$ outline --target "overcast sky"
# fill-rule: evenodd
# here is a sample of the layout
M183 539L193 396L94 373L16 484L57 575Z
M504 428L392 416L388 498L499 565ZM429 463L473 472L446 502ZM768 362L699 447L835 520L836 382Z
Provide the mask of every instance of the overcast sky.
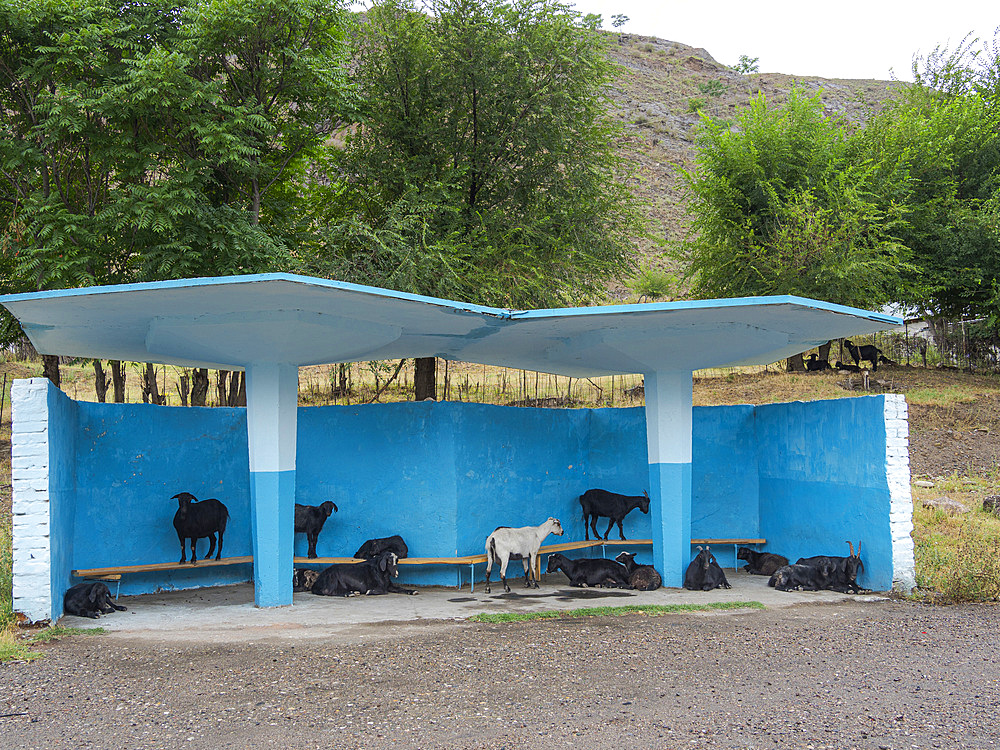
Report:
M635 34L654 36L705 49L719 62L728 65L736 64L741 54L759 58L760 71L832 78L860 78L889 79L893 70L897 78L911 80L911 61L915 52L927 53L939 44L955 47L969 31L983 40L993 40L995 28L1000 25L1000 3L995 0L948 0L933 2L922 0L848 0L821 3L810 0L623 0L569 0L580 13L601 13L605 29L612 29L611 16L622 12L630 18L622 30Z

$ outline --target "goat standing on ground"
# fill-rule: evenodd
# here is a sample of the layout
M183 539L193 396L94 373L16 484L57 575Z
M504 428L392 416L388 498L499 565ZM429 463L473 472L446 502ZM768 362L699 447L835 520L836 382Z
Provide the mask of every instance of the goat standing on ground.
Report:
M305 533L308 541L308 558L317 558L316 547L318 536L326 521L333 512L339 512L337 506L331 501L327 501L318 506L303 505L296 503L294 511L294 533Z
M220 560L223 541L223 536L230 516L225 505L218 500L213 498L198 502L196 497L187 492L182 492L172 497L178 501L179 507L173 519L173 524L179 538L181 549L180 564L185 563L185 539L190 539L191 553L191 563L196 564L196 554L195 550L197 539L209 537L210 546L206 559L211 557L216 548L216 532L218 536L218 550L215 559Z
M640 565L635 563L635 553L622 552L616 556L615 560L625 566L628 574L628 580L632 589L643 591L651 591L660 588L662 584L662 578L652 565Z
M896 364L884 356L882 351L877 346L869 344L858 346L849 340L844 339L844 344L855 363L858 367L861 361L869 361L872 365L872 372L876 371L880 362L892 365Z
M516 528L506 527L499 527L487 538L485 547L487 558L485 585L485 593L491 593L490 578L494 559L500 564L500 575L505 591L509 593L510 589L506 581L506 570L512 556L519 556L525 563L525 580L526 588L530 588L534 577L538 552L542 542L549 534L564 535L560 522L551 516L542 525ZM533 586L538 589L538 581L534 580Z
M588 518L596 539L600 539L596 524L598 517L606 517L610 519L608 527L602 539L607 540L612 527L616 522L622 540L626 539L623 530L622 523L625 516L633 509L639 508L643 514L648 514L650 499L647 491L640 496L627 496L600 489L590 489L578 498L581 505L585 530L585 539L589 540Z

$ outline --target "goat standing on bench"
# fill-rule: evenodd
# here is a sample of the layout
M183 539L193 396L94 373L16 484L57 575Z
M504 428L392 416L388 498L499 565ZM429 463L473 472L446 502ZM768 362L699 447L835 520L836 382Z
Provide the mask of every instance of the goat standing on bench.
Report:
M229 517L227 507L218 500L213 498L198 502L196 497L187 492L181 492L171 498L178 500L179 507L173 519L173 524L179 538L181 549L180 564L185 563L185 540L190 538L191 550L191 563L195 564L197 559L195 550L197 539L209 537L210 546L206 559L211 557L216 548L216 533L218 533L218 550L215 559L220 560L223 541L223 536Z
M643 514L648 514L650 501L648 492L644 491L643 496L628 496L599 489L590 489L578 498L582 509L585 528L585 539L589 541L588 519L595 535L595 540L600 538L597 528L597 517L606 517L610 519L608 527L602 539L607 540L612 526L617 523L621 539L625 540L622 524L624 518L632 509L639 508Z

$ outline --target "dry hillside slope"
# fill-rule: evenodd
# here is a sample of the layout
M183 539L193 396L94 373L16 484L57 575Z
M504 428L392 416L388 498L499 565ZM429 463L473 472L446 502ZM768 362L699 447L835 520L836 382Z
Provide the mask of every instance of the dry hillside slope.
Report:
M638 194L647 204L654 238L642 241L643 262L659 268L670 268L659 243L681 240L688 217L684 205L679 169L692 169L695 163L694 133L700 120L699 111L716 118L733 119L739 107L761 92L771 104L780 104L795 85L811 93L820 92L828 113L856 123L864 122L867 113L890 97L900 84L892 81L830 79L770 73L743 75L715 60L706 50L654 37L614 34L612 38L610 56L621 68L610 93L615 107L614 114L625 125L626 141L621 145L636 169L631 178ZM627 297L627 290L615 289L615 296Z

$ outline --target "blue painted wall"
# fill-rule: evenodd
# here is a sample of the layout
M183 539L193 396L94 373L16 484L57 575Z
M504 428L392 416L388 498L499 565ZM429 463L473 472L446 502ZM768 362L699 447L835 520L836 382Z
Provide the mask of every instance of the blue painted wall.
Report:
M50 577L52 596L52 620L63 614L63 593L76 582L72 577L75 544L73 534L76 499L76 447L78 430L76 404L57 388L50 386L47 390L47 404L50 421L48 430L49 444L49 489Z
M497 525L535 525L552 515L561 519L568 540L584 538L578 495L592 486L639 495L649 483L644 409L546 410L459 403L423 402L368 406L299 408L296 501L314 506L331 499L339 507L318 538L320 556L350 556L366 538L401 533L414 557L480 554L486 537ZM881 397L809 403L695 408L693 418L692 537L767 537L767 548L791 556L842 552L843 539L862 540L872 587L891 586L891 559ZM70 544L62 546L60 569L177 561L180 547L171 523L177 505L171 496L185 489L200 498L218 497L232 514L224 546L226 556L252 554L245 410L78 403L57 396L54 452L66 454L53 464L62 490L53 513ZM127 576L121 590L128 593L250 580L249 566ZM467 568L402 568L405 582L453 584L468 580ZM624 521L628 538L651 538L650 517L634 510ZM732 549L718 549L721 564L733 565ZM306 554L305 535L295 536L295 555ZM649 548L638 548L640 561L650 560ZM207 541L200 542L199 555L207 553Z
M889 523L889 495L885 473L884 396L876 396L811 402L768 405L757 407L757 437L759 456L761 533L768 539L767 549L784 554L793 562L800 556L850 554L846 540L861 541L866 572L858 581L867 587L882 591L892 587L892 556Z
M228 507L230 518L224 538L223 555L227 557L251 555L248 451L245 410L232 408L177 408L140 404L105 404L78 402L77 465L77 489L73 552L73 569L179 561L180 545L172 521L178 506L171 496L186 490L202 500L214 496ZM248 581L252 573L249 565L129 575L122 579L122 593L130 593ZM199 560L207 555L208 539L202 539L197 546Z

